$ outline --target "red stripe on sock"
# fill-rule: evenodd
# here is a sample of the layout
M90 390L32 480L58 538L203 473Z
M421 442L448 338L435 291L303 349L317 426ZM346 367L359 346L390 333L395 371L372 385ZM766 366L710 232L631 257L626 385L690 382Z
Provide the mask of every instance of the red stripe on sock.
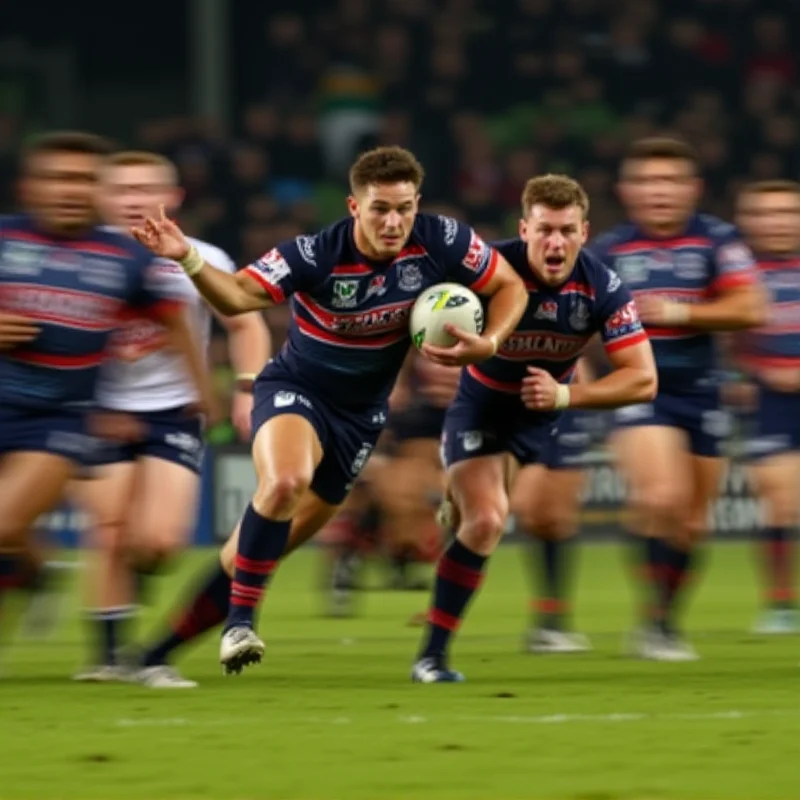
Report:
M244 584L236 582L233 582L231 588L231 594L236 594L240 596L245 596L255 598L257 599L261 597L263 593L263 587L254 587Z
M259 604L260 598L252 598L244 596L240 596L232 593L230 602L231 606L236 606L254 608Z
M538 598L531 601L531 609L542 614L557 614L565 612L568 606L567 602L556 598Z
M460 618L449 614L437 608L433 608L429 611L428 620L431 625L443 628L449 631L455 631L459 627L461 620Z
M483 572L463 565L454 561L446 555L440 560L437 572L438 577L456 584L464 588L475 590L480 586L483 576Z
M255 574L264 575L269 575L274 571L277 561L273 560L253 560L237 554L234 563L235 569L238 569Z

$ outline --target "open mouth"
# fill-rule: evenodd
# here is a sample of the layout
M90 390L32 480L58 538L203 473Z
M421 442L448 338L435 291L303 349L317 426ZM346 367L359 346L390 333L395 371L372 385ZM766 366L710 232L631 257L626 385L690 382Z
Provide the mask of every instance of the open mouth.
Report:
M560 270L564 266L565 262L565 256L552 255L545 257L545 265L548 271L554 272Z

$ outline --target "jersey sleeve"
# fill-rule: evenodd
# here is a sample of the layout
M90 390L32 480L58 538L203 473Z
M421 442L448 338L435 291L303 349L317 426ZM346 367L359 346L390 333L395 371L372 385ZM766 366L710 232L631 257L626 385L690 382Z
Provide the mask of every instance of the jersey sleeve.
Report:
M319 234L312 236L298 236L294 240L283 242L246 267L242 270L260 284L276 304L281 303L296 292L308 291L319 282L321 275L319 261L322 255L322 251Z
M610 353L647 340L647 335L639 318L635 303L630 292L615 271L603 266L600 275L600 285L597 291L598 295L597 320L605 350Z
M438 253L444 264L449 279L466 286L479 293L490 281L496 269L498 258L498 252L489 245L470 227L450 217L440 216L438 218L439 229L436 233L435 240L438 245Z
M718 293L742 286L752 285L758 283L758 273L754 255L741 239L737 230L734 226L727 223L721 223L711 230L714 241L714 247L712 259L712 275L710 288L714 293Z
M143 314L147 317L157 320L167 317L186 305L192 295L194 288L179 265L174 262L148 256L141 260L139 275L139 283L129 303L129 312L134 315Z

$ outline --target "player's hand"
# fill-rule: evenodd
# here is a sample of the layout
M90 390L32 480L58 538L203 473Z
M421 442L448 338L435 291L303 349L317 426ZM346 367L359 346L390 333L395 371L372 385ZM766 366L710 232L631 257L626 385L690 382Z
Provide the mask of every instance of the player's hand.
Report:
M252 392L234 391L231 402L231 421L235 428L239 437L243 441L249 441L251 436L251 416L254 400Z
M449 347L441 347L424 343L420 349L421 353L436 364L453 367L476 363L486 360L495 354L495 345L491 339L464 331L453 325L449 324L444 326L445 331L456 338L457 342Z
M527 369L529 374L522 380L521 396L523 404L530 410L539 411L551 411L555 409L559 384L549 372L536 367L529 366Z
M135 239L152 251L155 255L175 261L181 261L189 253L190 245L179 227L167 217L163 205L161 205L159 218L155 219L148 217L141 226L131 228L130 233Z
M759 370L759 378L771 389L777 392L791 393L800 391L800 369L796 368L789 367L785 368L767 368Z
M637 297L635 303L641 321L647 325L659 327L678 327L686 323L689 312L687 305L654 295L645 294Z
M0 350L9 349L32 340L39 334L40 328L28 318L22 316L4 313L0 313Z

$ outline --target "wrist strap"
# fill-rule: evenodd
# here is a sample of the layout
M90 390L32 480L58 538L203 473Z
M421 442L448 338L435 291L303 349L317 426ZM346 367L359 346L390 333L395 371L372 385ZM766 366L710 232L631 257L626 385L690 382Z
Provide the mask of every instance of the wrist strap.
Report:
M571 394L570 386L565 384L560 384L557 386L554 407L555 410L567 409L570 406Z
M194 245L192 246L186 256L178 262L189 277L193 277L201 271L205 265L205 260Z

